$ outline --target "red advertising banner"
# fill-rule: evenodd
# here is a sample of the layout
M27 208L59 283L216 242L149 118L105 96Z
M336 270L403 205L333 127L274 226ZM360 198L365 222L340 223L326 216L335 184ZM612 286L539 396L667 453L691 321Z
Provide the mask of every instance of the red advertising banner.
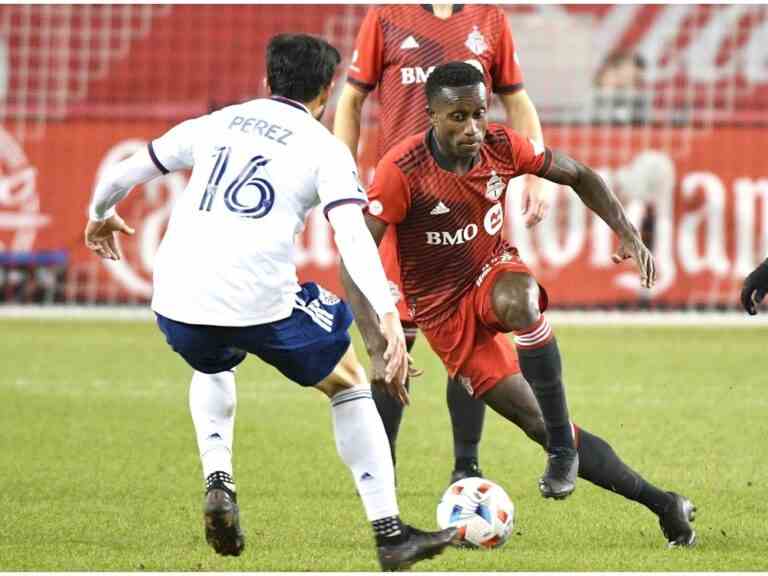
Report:
M507 219L508 233L549 293L554 306L637 304L646 301L660 306L733 305L741 279L768 253L768 165L760 160L760 151L768 149L768 132L749 128L720 128L714 129L630 127L603 131L598 127L545 128L548 145L565 149L598 170L622 199L633 221L646 232L657 260L658 283L651 293L640 289L638 276L631 264L613 265L610 257L616 243L609 229L592 214L569 189L555 189L556 200L547 219L533 229L526 229L520 216L524 183L518 178L509 184ZM120 213L136 230L135 236L122 242L124 258L121 262L103 262L84 249L82 235L90 193L101 169L126 156L169 128L168 122L68 121L48 124L44 138L19 144L5 131L0 131L0 252L19 251L66 250L69 258L65 299L73 301L147 301L151 294L151 274L154 255L164 230L174 197L183 191L189 175L174 173L137 188L120 204ZM312 278L338 291L337 254L329 226L320 213L313 213L299 241L298 264L301 278ZM363 148L363 172L370 175L369 149Z

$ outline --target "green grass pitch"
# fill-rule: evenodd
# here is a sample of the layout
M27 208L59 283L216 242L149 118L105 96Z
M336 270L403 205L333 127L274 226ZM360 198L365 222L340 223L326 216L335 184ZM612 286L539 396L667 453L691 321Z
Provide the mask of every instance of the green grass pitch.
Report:
M235 468L248 547L238 559L217 557L205 544L201 524L202 483L186 397L190 370L168 347L153 323L32 320L0 320L0 571L168 571L377 571L371 535L349 474L335 453L327 401L318 392L300 389L252 357L237 371L239 400L235 442ZM511 425L488 411L480 461L487 476L504 486L517 506L515 533L507 544L496 552L448 550L442 557L416 566L420 571L768 571L766 503L768 499L767 336L765 329L615 327L562 327L558 329L572 414L578 423L607 439L624 459L656 484L685 493L698 505L699 546L689 550L667 550L654 516L642 507L581 481L574 496L563 502L544 501L535 485L544 465L544 454ZM398 472L401 516L419 527L434 528L436 503L446 485L452 462L450 425L444 398L444 371L421 339L413 356L427 374L415 382L401 432Z

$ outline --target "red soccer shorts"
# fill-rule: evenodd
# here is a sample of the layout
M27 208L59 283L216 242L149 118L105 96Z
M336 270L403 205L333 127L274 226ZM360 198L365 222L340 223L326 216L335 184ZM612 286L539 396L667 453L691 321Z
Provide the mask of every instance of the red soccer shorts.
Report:
M458 377L460 382L474 398L479 398L504 378L521 372L514 346L503 332L504 328L494 313L491 302L492 292L496 277L503 272L516 272L531 275L529 268L520 260L515 249L495 259L485 266L472 289L458 302L455 313L445 320L432 327L420 327L434 351L441 359L451 377ZM547 306L546 292L540 288L540 308L543 313Z

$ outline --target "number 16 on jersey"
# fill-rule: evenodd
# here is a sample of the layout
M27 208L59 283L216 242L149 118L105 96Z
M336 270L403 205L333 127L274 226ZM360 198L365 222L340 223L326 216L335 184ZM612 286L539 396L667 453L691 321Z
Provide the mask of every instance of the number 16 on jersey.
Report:
M268 164L270 160L260 155L252 158L238 175L227 187L224 193L224 204L228 210L244 217L253 218L263 218L272 208L275 196L274 189L269 180L255 176L257 171ZM211 211L216 194L228 165L231 151L229 147L216 147L214 154L216 159L199 206L200 211Z

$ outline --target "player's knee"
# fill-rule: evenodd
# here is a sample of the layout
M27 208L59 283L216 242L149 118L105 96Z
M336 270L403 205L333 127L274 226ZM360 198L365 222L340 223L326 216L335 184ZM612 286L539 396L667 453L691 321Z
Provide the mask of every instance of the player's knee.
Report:
M325 379L315 386L319 390L325 394L330 398L339 392L353 387L362 388L368 388L369 384L364 368L355 355L353 347L351 345L347 351L334 368L332 372Z
M496 316L509 331L521 330L535 323L541 314L538 308L538 294L534 287L511 286L506 289L494 290L492 304Z

